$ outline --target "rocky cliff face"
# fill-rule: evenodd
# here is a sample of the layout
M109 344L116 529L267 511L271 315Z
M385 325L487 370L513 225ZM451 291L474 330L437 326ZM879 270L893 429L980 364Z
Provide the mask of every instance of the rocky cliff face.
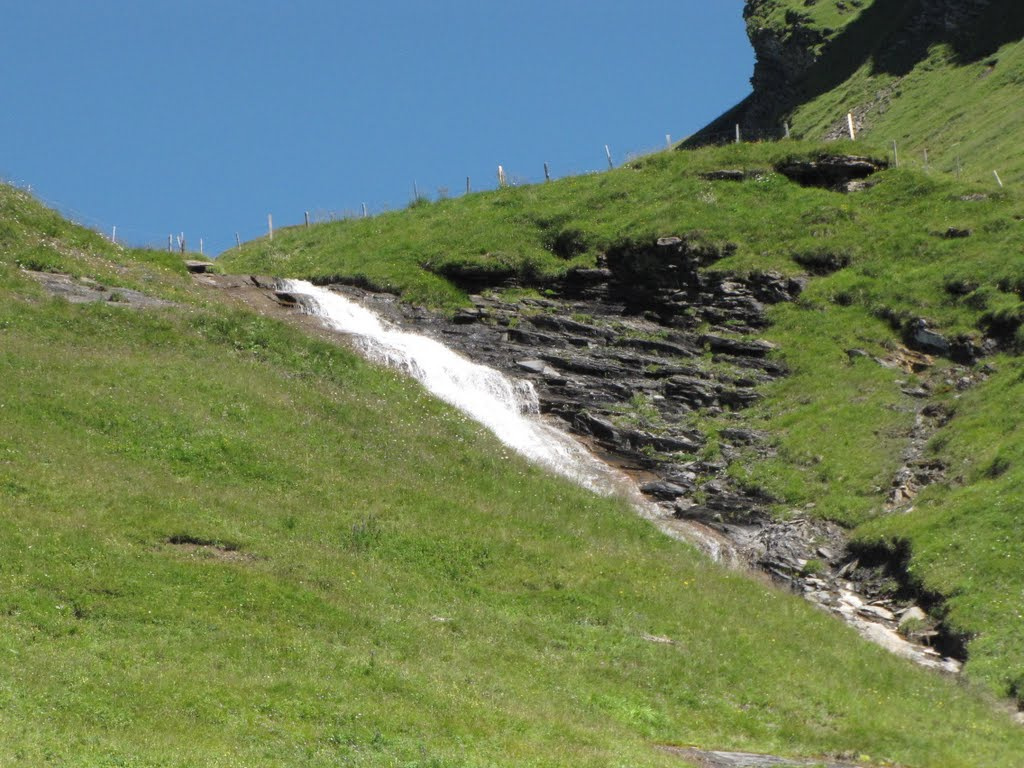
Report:
M449 278L477 292L471 306L450 317L354 287L332 286L401 326L434 337L473 360L532 383L544 413L564 430L574 432L600 457L631 475L648 501L649 513L662 530L699 528L725 561L761 569L844 619L869 638L926 666L957 672L960 663L942 654L963 655L958 638L927 626L932 648L902 640L897 632L904 614L915 610L913 589L893 598L885 556L849 550L841 527L795 511L784 520L775 519L769 509L777 500L733 480L729 465L775 452L771 436L744 426L740 413L762 397L762 386L788 373L773 344L759 337L768 324L766 306L798 298L806 281L773 273L756 273L742 277L706 269L733 250L729 243L713 244L695 236L671 236L652 241L624 241L609 249L596 268L570 270L562 279L544 284L541 296L509 300L492 290L505 282L472 269L450 272ZM917 454L908 454L906 471L897 478L900 494L911 494L931 477L922 477Z
M903 75L925 56L933 43L951 43L957 56L970 58L992 52L993 44L1015 36L1019 13L1015 0L802 0L747 0L743 14L756 58L751 83L754 91L748 98L693 136L689 145L729 140L734 134L734 124L740 125L748 138L779 138L783 132L783 123L800 106L842 83L867 62L876 70ZM822 24L814 14L815 6L834 5L845 24L838 30ZM996 28L1002 16L1016 20L1001 35Z

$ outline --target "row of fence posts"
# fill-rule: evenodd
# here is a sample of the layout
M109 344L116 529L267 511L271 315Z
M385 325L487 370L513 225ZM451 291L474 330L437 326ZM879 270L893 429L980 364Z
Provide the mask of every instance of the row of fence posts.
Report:
M855 119L852 112L848 112L846 116L847 131L851 141L857 141L857 132ZM510 185L504 166L497 165L497 180L499 188L504 188ZM267 214L267 239L273 241L274 233L273 218L272 214ZM900 157L897 141L893 140L892 145L894 167L900 167ZM613 156L609 144L604 144L604 150L609 169L614 170ZM741 125L737 123L734 130L735 143L743 143L743 134ZM543 165L544 180L549 183L552 179L550 165L545 161ZM186 249L185 236L182 232L177 238L177 246L183 254ZM955 172L958 180L962 174L962 163L959 154L956 159ZM791 129L788 121L783 123L783 138L791 139ZM420 201L418 183L413 180L413 202ZM465 192L468 196L472 191L471 176L465 178ZM304 227L309 228L312 222L309 211L304 211ZM361 203L361 218L369 218L368 207L366 203ZM999 188L1005 187L997 170L992 171ZM925 170L929 169L929 158L927 148L923 153ZM666 148L672 148L672 134L665 134ZM235 232L236 248L242 249L239 232ZM168 252L172 251L173 237L168 234ZM111 241L116 243L116 225L112 230ZM200 253L203 254L203 240L199 239Z
M851 141L856 141L857 135L855 120L852 112L848 112L846 118L848 135ZM899 168L900 164L898 144L896 140L892 140L893 166ZM958 154L955 161L954 173L958 181L961 177L963 167L961 158ZM923 150L924 171L930 170L929 155L927 148ZM735 127L735 143L742 143L741 125L737 123ZM783 134L785 139L791 139L790 126L788 122L783 122ZM997 169L993 170L993 175L999 187L1005 188Z

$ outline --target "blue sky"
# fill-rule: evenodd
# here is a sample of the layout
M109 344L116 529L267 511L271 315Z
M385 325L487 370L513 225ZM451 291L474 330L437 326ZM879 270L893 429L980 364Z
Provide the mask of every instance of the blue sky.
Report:
M556 177L608 167L603 148L609 144L615 164L696 130L748 94L754 58L744 31L741 0L520 0L511 3L459 0L361 2L233 0L36 0L9 4L0 31L0 96L0 177L31 190L77 220L137 244L164 244L168 233L184 231L192 247L202 238L208 255L264 233L269 212L278 226L301 222L306 210L316 218L359 211L364 202L372 212L407 206L415 183L420 193L436 199L441 189L461 195L468 175L475 189L494 187L499 163L513 181L541 181L546 161Z

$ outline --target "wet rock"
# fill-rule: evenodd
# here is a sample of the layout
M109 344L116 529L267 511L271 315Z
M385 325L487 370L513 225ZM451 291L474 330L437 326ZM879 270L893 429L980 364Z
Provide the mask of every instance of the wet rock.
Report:
M298 298L292 293L286 290L274 290L273 295L277 302L285 306L291 307L299 304Z
M597 359L593 357L566 355L553 352L545 352L538 356L558 369L564 371L602 378L613 377L620 377L626 375L626 369L622 366L614 364L606 359Z
M764 357L776 348L772 343L757 339L750 341L724 337L711 334L706 334L700 337L701 343L713 352L717 352L735 356L760 358Z
M871 604L861 606L858 610L861 615L885 621L894 621L895 617L893 613L887 609L878 605Z
M532 325L543 330L553 331L563 334L571 334L582 336L599 337L603 339L609 338L612 334L608 329L586 324L573 319L554 314L542 314L529 317Z
M535 347L551 347L562 346L568 343L553 335L537 333L518 328L511 328L507 330L507 337L509 341L526 346Z
M670 355L680 357L695 357L702 353L700 349L693 345L687 345L660 340L626 337L621 337L614 340L615 346L633 349L657 354Z
M487 316L484 310L477 308L475 309L462 309L457 311L452 318L454 323L458 325L475 323Z
M516 364L521 369L528 372L546 376L558 376L558 372L553 369L542 360L533 359L531 360L515 360Z
M693 486L685 487L672 482L662 481L657 481L642 484L639 489L646 494L662 500L673 501L678 498L685 495L693 490Z

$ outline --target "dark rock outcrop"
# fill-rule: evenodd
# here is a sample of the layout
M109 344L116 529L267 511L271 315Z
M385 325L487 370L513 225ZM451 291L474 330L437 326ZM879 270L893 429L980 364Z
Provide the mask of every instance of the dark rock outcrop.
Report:
M904 76L927 57L930 47L945 44L959 63L982 60L1004 44L1024 37L1024 13L1018 0L915 0L901 3L881 2L845 2L836 4L845 24L837 30L816 23L812 14L773 0L747 0L744 10L748 36L756 54L751 84L754 91L744 100L681 144L682 148L734 140L737 123L746 139L776 139L784 137L784 122L796 108L841 85L867 64L873 73ZM875 103L884 105L891 95L882 90L870 104L851 105L858 131ZM846 134L846 115L837 115L838 127L828 133L830 138Z
M849 155L824 155L812 160L789 160L776 165L776 171L804 187L818 187L842 191L850 191L853 183L867 178L875 173L888 167L888 163L865 157Z

